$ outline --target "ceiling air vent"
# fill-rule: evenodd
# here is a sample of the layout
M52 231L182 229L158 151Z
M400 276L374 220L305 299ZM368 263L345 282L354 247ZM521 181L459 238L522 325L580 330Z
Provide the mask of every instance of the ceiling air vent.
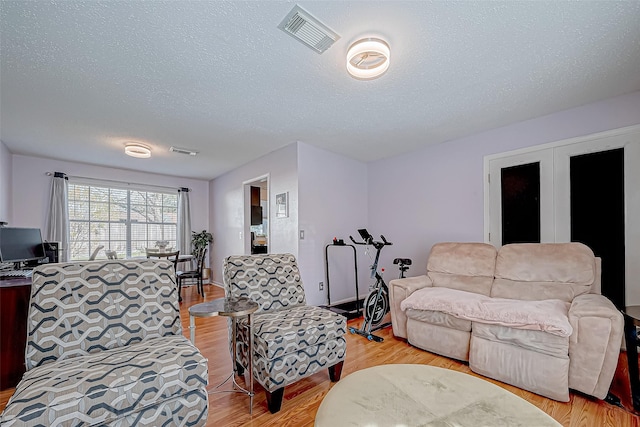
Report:
M283 31L320 54L324 52L340 38L338 34L332 30L299 6L296 5L277 27Z
M196 156L198 153L198 151L188 149L184 148L180 148L172 146L169 149L170 153L171 152L188 155L192 156Z

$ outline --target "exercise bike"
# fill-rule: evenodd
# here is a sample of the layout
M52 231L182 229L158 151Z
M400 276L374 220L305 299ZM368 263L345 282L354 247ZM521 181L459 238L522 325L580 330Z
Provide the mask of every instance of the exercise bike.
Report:
M399 265L399 272L400 270L399 278L405 278L405 273L409 268L410 265L412 265L412 260L407 258L396 258L392 261L394 265Z
M364 320L361 328L349 327L350 333L360 335L366 337L369 341L383 342L383 338L373 334L372 332L391 325L391 323L381 324L385 316L389 311L389 290L381 275L377 270L380 253L383 247L393 243L387 241L383 235L381 235L381 241L374 241L373 238L366 229L359 229L358 231L363 241L358 243L352 236L349 236L352 242L357 245L373 246L376 251L375 259L371 267L371 277L376 279L375 284L370 288L371 290L365 300L363 310Z

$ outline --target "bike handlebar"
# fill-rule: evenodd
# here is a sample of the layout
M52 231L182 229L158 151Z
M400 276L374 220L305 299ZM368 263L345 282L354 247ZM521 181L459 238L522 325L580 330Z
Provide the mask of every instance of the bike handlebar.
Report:
M375 247L380 247L388 245L393 245L393 243L387 241L385 237L382 235L380 235L382 241L374 241L372 236L366 241L358 242L350 235L349 237L352 242L357 245L372 245Z

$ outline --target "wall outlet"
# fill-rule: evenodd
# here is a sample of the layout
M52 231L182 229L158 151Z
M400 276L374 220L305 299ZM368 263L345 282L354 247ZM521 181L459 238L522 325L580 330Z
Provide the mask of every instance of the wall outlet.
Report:
M319 291L323 291L324 287L324 283L323 282L319 282Z

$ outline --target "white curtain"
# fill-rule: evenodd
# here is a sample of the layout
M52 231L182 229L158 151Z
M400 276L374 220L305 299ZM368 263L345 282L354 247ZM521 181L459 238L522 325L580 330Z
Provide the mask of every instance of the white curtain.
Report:
M55 172L51 182L51 187L48 212L45 235L45 239L50 242L59 242L60 254L59 262L67 262L69 259L69 252L70 232L69 221L68 198L68 180L66 174L59 172Z
M177 246L181 255L187 255L191 254L191 219L189 195L189 188L180 188L178 196L177 232Z

